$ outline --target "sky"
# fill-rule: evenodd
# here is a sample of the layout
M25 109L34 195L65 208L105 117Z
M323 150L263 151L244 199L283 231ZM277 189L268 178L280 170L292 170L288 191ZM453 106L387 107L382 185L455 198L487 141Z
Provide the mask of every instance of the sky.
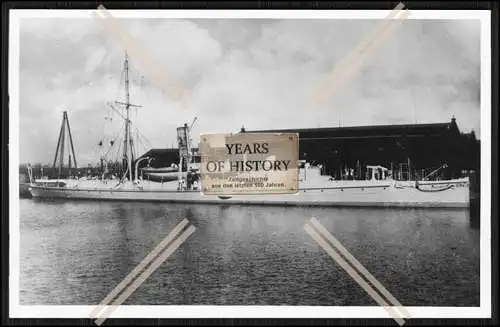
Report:
M174 145L177 126L197 120L193 128L193 140L196 144L201 133L238 132L243 125L247 130L449 122L454 115L461 131L480 133L480 22L473 20L406 20L363 65L355 75L322 103L312 104L304 100L318 82L332 71L333 67L346 57L379 22L375 20L231 19L176 20L144 19L128 19L120 22L125 28L158 63L158 71L190 92L185 106L168 92L164 91L136 59L130 58L131 102L143 106L131 112L133 123L140 132L140 138L136 141L139 155L150 148L162 148ZM107 148L98 146L99 140L111 140L120 129L118 117L106 103L124 99L124 88L121 77L125 49L94 20L81 18L23 18L20 24L20 163L53 163L63 111L67 109L78 165L98 162L100 156Z

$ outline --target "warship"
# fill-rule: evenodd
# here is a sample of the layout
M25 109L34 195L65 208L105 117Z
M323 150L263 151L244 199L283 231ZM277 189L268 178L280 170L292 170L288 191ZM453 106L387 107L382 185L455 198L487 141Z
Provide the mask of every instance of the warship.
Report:
M213 195L203 194L200 176L200 158L192 150L191 131L196 118L190 126L186 123L177 128L177 139L179 154L179 162L163 168L151 168L149 164L153 158L144 157L136 160L134 156L134 143L131 128L130 111L135 105L130 103L128 64L128 57L125 53L124 68L126 98L124 102L115 101L115 104L122 105L125 113L119 116L124 120L124 140L122 152L123 167L121 177L108 172L107 167L103 167L103 174L99 177L62 178L33 180L30 167L29 176L29 191L34 199L108 200L131 201L148 201L213 204L301 206L352 206L397 207L433 207L464 208L469 207L469 177L454 179L433 181L429 180L394 180L386 167L374 165L367 167L371 178L363 180L335 180L330 176L326 176L321 173L321 167L302 160L299 163L299 186L296 194L261 194ZM140 164L147 159L148 167L139 168Z

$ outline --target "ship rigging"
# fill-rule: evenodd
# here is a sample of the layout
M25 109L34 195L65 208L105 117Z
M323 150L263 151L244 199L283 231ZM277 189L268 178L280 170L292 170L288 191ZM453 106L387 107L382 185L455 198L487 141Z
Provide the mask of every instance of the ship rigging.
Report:
M124 85L125 97L124 101L107 102L110 112L105 118L103 136L98 143L98 147L100 154L100 166L103 179L116 174L120 175L121 181L128 180L132 181L135 178L133 166L137 158L136 147L136 140L142 144L146 148L144 143L148 144L150 142L139 132L138 128L135 128L136 139L133 136L133 127L135 127L131 119L131 110L141 108L141 105L131 103L130 98L130 78L129 74L130 68L128 54L126 51L120 81L120 85L124 79ZM121 119L123 124L118 132L110 135L106 135L108 125L112 125L114 113ZM105 148L106 144L110 147Z

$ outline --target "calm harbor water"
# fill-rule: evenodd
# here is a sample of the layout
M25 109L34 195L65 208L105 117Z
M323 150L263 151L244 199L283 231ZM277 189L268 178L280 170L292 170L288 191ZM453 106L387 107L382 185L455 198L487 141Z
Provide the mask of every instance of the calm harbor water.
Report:
M96 305L185 217L198 228L188 239L124 304L149 305L319 305L369 306L376 304L352 278L328 256L304 230L303 226L310 217L315 216L404 306L479 306L479 230L470 226L468 210L420 209L295 208L269 207L110 202L46 201L20 199L21 260L20 300L23 305Z

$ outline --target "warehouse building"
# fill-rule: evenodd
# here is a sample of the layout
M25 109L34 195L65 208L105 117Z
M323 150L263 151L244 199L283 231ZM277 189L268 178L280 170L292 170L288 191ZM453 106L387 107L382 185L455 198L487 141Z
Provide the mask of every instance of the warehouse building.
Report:
M348 127L273 130L246 130L242 127L241 132L249 133L262 132L293 132L299 134L300 159L309 161L314 164L322 165L324 174L330 175L337 179L365 179L367 172L366 166L381 166L386 168L390 171L393 178L400 179L423 178L435 171L434 177L447 178L456 178L466 175L472 171L479 172L480 144L474 133L461 133L454 117L450 122L429 124L387 125ZM142 156L154 157L152 167L166 167L179 160L177 149L152 149Z

